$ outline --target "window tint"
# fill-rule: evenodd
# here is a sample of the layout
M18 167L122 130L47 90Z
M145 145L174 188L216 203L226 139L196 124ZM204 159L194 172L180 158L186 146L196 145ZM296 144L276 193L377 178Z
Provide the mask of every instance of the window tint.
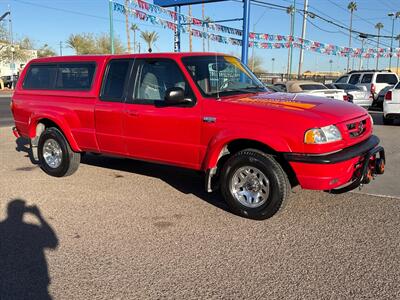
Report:
M136 103L152 104L155 101L164 101L167 89L174 87L179 87L183 89L186 97L193 97L192 92L187 83L181 71L174 61L168 60L154 60L137 60L139 63L137 69L138 76L134 93L134 98Z
M396 84L398 81L397 76L393 74L378 74L376 79L376 83L381 83Z
M57 65L32 65L29 69L25 78L23 85L24 89L53 89L56 77L57 71Z
M60 64L58 67L57 81L56 82L55 88L59 90L86 90L90 89L95 69L95 64Z
M352 75L351 75L348 83L351 84L357 84L361 75L362 74L354 74Z
M373 74L364 74L361 80L361 83L371 83L372 81Z
M103 89L101 99L107 101L122 102L124 94L130 62L129 60L112 60L109 64L107 73L105 78L103 82Z
M77 64L73 63L56 63L50 64L32 65L29 69L23 84L24 89L49 90L86 90L90 89L96 67L95 63L81 63Z
M339 83L346 83L348 78L348 76L343 76L339 78L339 80L338 78L336 82Z

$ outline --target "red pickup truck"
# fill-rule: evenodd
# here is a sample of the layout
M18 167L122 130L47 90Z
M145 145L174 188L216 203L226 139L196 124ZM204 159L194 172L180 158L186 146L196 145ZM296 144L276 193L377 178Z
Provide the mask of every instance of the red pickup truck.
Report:
M219 189L233 212L247 218L265 219L274 215L288 198L292 186L298 184L305 189L324 190L339 194L369 182L374 175L384 173L385 155L378 138L372 134L372 120L366 110L350 103L298 94L279 93L268 90L245 65L232 56L214 53L159 53L155 54L56 57L33 60L25 67L17 84L11 105L15 121L14 135L30 138L33 153L38 157L41 168L49 175L59 177L71 175L77 170L83 153L91 152L162 163L202 171L205 175L205 188L210 192Z

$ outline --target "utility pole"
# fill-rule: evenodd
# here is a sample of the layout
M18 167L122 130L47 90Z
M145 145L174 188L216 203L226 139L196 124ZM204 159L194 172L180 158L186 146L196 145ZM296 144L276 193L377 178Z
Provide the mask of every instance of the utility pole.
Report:
M129 26L129 0L125 0L125 23L127 38L127 49L128 53L131 53L130 33Z
M299 62L298 73L298 77L300 77L302 72L303 61L304 57L304 41L306 33L307 18L308 12L308 0L304 0L304 8L303 17L302 32L302 36L301 34L302 41L300 51Z
M191 29L192 19L192 9L190 4L189 7L189 23L188 27L189 33L189 52L192 52L192 33Z
M59 46L60 52L60 56L62 56L63 55L62 50L63 45L62 47L63 42L61 41L60 40Z
M113 1L111 0L109 0L109 12L110 30L110 40L111 54L114 54L114 36L113 19Z

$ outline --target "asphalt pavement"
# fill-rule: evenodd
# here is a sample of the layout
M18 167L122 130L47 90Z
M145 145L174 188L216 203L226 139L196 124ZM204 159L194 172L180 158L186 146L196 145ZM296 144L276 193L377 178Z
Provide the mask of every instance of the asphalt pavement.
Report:
M26 141L14 138L9 127L0 128L0 276L0 299L20 299L21 292L28 294L30 299L44 299L48 296L58 299L241 299L400 299L400 186L397 182L398 175L400 141L395 137L400 125L390 126L377 125L375 131L386 148L388 161L387 173L360 191L339 195L294 189L288 204L280 214L266 221L252 221L231 214L218 194L208 194L203 191L202 177L192 171L130 160L89 155L84 158L77 173L67 178L50 178L30 161ZM373 196L368 193L381 194L385 196Z
M12 115L10 109L10 102L11 98L7 95L0 95L0 127L5 126L10 126L13 124L13 120Z

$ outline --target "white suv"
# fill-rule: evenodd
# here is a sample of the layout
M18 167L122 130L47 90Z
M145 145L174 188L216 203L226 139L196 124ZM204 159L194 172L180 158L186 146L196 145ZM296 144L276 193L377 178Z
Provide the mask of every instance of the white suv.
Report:
M387 125L393 124L394 119L399 118L400 118L400 83L398 83L394 88L388 91L385 95L383 105L383 122L386 126Z
M353 84L357 86L365 86L369 92L370 92L374 99L376 99L379 91L389 85L395 85L399 80L397 74L387 71L361 70L363 71L352 71L336 80L335 83L346 83Z

